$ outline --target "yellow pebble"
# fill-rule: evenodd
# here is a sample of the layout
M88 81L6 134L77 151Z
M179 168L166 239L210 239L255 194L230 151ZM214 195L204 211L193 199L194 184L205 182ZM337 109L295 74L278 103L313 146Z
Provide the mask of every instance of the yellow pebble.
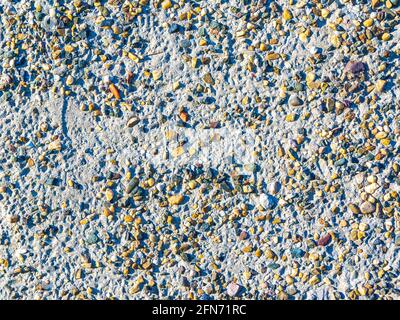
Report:
M379 140L384 139L387 137L387 133L383 131L379 132L375 135L375 138Z
M201 46L206 46L207 45L207 41L204 39L200 39L199 44Z
M308 40L307 34L305 33L300 33L299 38L302 42L307 42Z
M386 84L386 80L379 79L376 83L375 88L378 93L384 92L383 91Z
M321 10L321 16L326 19L329 15L330 13L330 11L329 10L324 8L324 9Z
M292 122L296 120L296 114L292 113L290 114L288 114L285 118L286 121L288 122Z
M382 139L380 142L385 146L389 146L391 142L391 140L389 139Z
M161 5L164 10L166 10L172 7L172 4L170 0L167 0L163 1Z
M339 36L335 35L332 35L330 39L331 44L335 46L336 48L340 47L341 43Z
M382 36L382 40L385 41L389 41L391 39L391 35L387 33L384 33Z
M170 205L178 205L182 203L184 198L184 196L182 195L173 195L168 198L168 201Z
M280 55L277 53L269 53L266 57L267 60L275 60L279 59Z
M309 283L310 285L314 285L320 282L320 280L318 276L316 275L314 275L309 281Z
M283 12L283 19L286 21L288 21L292 19L293 17L291 12L287 9L286 8Z
M132 216L128 215L127 214L124 218L124 220L126 223L130 223L134 221L132 220L134 220Z
M173 91L175 91L179 89L180 87L180 83L181 82L177 81L173 83L172 87Z
M196 189L197 184L198 183L194 180L190 180L188 184L190 189L193 190L195 187Z
M147 181L148 188L149 187L153 187L155 183L155 182L154 178L149 178Z
M74 47L70 45L66 45L64 48L65 51L69 53L73 52L74 51Z
M112 201L113 197L114 197L114 193L113 192L111 189L107 189L105 193L105 194L107 201Z
M66 84L70 86L71 85L73 84L74 80L74 78L70 75L68 75L66 80Z
M250 245L251 246L247 246L242 249L242 250L244 253L248 253L252 251L252 246Z
M267 50L267 47L265 43L261 43L260 46L260 51L264 51L263 52Z
M128 55L129 59L130 59L135 62L138 63L140 62L140 58L136 55L130 52L128 52Z
M371 18L368 19L363 22L364 27L371 27L373 24L373 19Z
M155 81L159 80L162 76L162 70L160 69L156 70L155 69L152 73L153 78Z

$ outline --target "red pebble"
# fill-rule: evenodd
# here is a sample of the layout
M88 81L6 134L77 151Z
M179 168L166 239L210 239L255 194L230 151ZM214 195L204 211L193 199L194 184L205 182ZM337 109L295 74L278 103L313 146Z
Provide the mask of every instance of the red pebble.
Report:
M325 246L329 243L331 239L331 235L329 234L325 235L327 236L321 237L318 241L318 245L321 246Z

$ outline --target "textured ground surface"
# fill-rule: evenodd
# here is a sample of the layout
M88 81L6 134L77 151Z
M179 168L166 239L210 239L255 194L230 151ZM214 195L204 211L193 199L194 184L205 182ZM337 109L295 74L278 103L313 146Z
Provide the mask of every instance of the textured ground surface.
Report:
M400 298L399 137L400 11L397 1L173 1L0 1L0 298L7 299L194 299L396 299Z

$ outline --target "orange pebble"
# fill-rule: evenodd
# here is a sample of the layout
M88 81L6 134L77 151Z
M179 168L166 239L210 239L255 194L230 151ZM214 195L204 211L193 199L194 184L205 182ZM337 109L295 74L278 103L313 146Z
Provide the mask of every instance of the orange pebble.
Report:
M109 88L111 92L118 101L120 99L120 95L118 90L116 86L114 84L110 84Z
M189 120L189 116L188 113L184 112L186 111L181 111L179 115L180 118L183 122L187 122Z

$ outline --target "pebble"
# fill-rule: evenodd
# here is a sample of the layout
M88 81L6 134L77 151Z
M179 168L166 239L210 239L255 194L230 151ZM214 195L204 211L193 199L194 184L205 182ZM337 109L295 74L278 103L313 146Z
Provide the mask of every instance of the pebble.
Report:
M127 125L130 129L131 128L137 125L140 121L141 120L137 117L132 117L128 120Z
M291 10L285 9L284 8L283 15L283 19L287 21L291 20L293 17L291 12L289 11Z
M291 251L292 256L295 258L299 258L303 257L304 253L305 254L303 250L298 248L293 248Z
M329 243L331 239L331 235L330 234L326 234L328 235L321 237L318 241L318 245L321 246L326 246L328 243L329 245Z
M93 232L89 234L86 239L87 243L90 245L97 243L98 239L99 240L97 236L94 232Z
M366 201L361 204L360 209L361 213L366 214L370 214L374 213L376 209L375 205L367 201Z
M238 294L240 287L237 283L231 282L227 287L227 294L232 297L234 297Z
M172 6L172 2L169 0L164 0L161 4L162 8L165 10L170 9Z
M215 83L215 82L210 73L206 73L203 78L204 82L208 83L206 84L214 85Z
M175 33L179 31L180 27L178 24L173 23L173 24L170 25L169 29L169 33Z
M344 71L348 73L353 73L351 74L356 75L360 73L364 72L365 68L364 63L360 62L350 61L346 64Z
M275 205L275 202L272 196L264 193L261 193L259 197L259 202L262 207L266 210L272 209Z
M269 184L268 191L270 194L274 195L278 193L280 188L280 184L278 182L274 181Z
M289 99L289 103L290 105L295 107L303 105L304 102L297 96L296 95L292 95Z
M386 80L379 79L376 84L376 90L378 93L382 93L384 90L386 84Z
M239 236L240 241L241 240L244 240L248 238L248 236L247 232L243 231L242 231Z
M184 196L179 194L180 195L173 195L168 198L168 201L170 205L179 205L183 202L184 198Z
M68 77L67 75L66 83L68 86L72 85L74 83L74 79L70 74Z
M107 189L105 193L106 199L107 201L111 202L114 198L114 194L113 190L109 189Z
M267 249L265 252L265 257L268 259L274 259L276 256L275 251L274 253L271 249Z
M365 187L365 191L370 194L373 194L378 188L379 190L379 185L376 183L373 183L369 184L369 185Z
M109 87L109 88L115 99L119 100L120 99L120 95L119 91L115 85L114 84L110 84Z
M354 214L358 214L360 213L360 209L357 205L353 204L351 204L350 203L349 208Z

